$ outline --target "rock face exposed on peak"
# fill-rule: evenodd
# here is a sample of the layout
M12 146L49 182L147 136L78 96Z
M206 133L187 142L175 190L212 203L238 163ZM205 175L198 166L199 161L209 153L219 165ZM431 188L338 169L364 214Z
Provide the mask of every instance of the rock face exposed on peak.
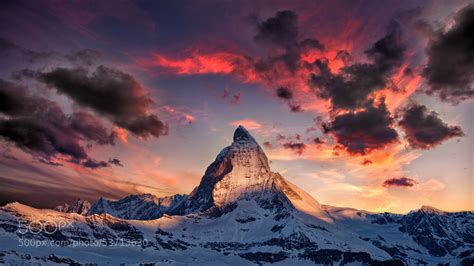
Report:
M234 142L241 141L252 142L257 143L255 139L254 139L245 127L239 125L237 129L235 131L233 136L233 140Z
M75 213L83 215L87 214L91 208L91 203L86 200L77 199L77 201L72 205L65 203L54 208L56 210L61 212L70 213Z
M220 152L213 163L208 167L198 186L192 192L187 201L183 201L171 211L171 214L184 214L199 211L207 211L219 214L224 213L236 207L239 201L244 199L256 201L258 204L267 208L293 208L290 198L300 198L293 188L279 174L271 172L267 158L261 147L251 135L243 126L239 126L234 132L233 143Z
M117 201L113 201L102 198L100 199L94 204L92 206L87 214L102 214L106 213L119 218L127 219L146 220L156 219L164 215L179 202L187 197L184 195L177 195L162 197L161 198L151 194L142 194L140 195L131 195Z

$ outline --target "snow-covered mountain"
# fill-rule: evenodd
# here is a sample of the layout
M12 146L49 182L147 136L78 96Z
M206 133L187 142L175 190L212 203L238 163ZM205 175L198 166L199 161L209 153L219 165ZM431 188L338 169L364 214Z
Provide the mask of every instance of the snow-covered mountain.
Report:
M92 205L90 209L87 213L88 215L97 214L102 214L107 213L115 217L125 219L148 220L160 218L178 203L187 197L186 195L175 195L160 198L151 194L144 194L140 195L131 195L117 201L113 201L102 198Z
M200 183L190 194L159 198L151 194L133 195L117 201L102 199L92 205L88 211L76 206L64 206L55 210L36 209L17 203L12 203L0 208L0 262L15 263L23 262L48 264L53 263L150 263L208 265L242 265L271 263L285 265L339 264L401 265L450 263L472 265L474 258L474 212L446 213L427 206L404 215L385 213L379 214L347 208L338 208L320 204L309 195L283 178L280 174L271 172L266 155L258 144L245 128L239 126L234 134L233 143L220 152L213 163L208 167ZM63 225L58 231L54 225Z

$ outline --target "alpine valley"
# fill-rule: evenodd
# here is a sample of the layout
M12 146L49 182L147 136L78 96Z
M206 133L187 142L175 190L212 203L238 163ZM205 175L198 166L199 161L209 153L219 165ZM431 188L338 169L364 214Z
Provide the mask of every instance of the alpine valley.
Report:
M0 263L55 264L88 264L149 263L179 265L252 265L256 264L295 265L333 264L340 265L434 265L450 263L450 265L474 265L474 212L446 212L430 207L424 206L407 214L375 213L360 210L322 205L308 194L286 180L278 173L271 172L267 157L260 146L244 127L239 126L234 133L232 144L221 151L207 169L198 186L188 195L175 195L161 198L150 194L131 195L114 202L103 198L92 204L83 200L71 205L66 204L59 206L54 210L33 208L17 202L8 204L0 208Z

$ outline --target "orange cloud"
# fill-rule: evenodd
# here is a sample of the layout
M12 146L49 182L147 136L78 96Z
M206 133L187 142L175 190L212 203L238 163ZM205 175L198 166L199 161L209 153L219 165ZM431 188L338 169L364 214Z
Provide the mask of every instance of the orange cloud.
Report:
M188 113L181 111L178 110L170 106L165 106L164 105L163 110L170 115L172 119L176 120L179 122L184 122L187 124L191 124L195 122L196 120L196 118L192 115Z
M120 127L116 127L116 125L113 130L117 136L120 141L125 144L128 143L128 134L126 130Z
M234 121L229 123L229 125L236 127L240 125L241 125L248 129L249 130L256 130L262 128L262 124L254 120L248 119L242 119L244 120L240 120Z
M152 54L151 58L139 59L138 62L139 66L147 68L154 67L164 68L175 74L182 75L209 74L240 74L246 81L256 80L256 75L252 73L252 69L250 59L243 55L224 51L204 53L196 50L190 53L189 56L182 58L173 58L157 53Z

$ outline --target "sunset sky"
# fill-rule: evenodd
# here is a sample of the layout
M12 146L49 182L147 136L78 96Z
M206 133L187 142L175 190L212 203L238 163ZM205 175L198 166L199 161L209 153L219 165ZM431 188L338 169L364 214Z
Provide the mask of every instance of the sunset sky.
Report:
M0 204L17 201L39 207L50 207L79 198L94 201L101 197L117 199L129 194L152 193L160 196L191 192L219 151L232 142L232 133L238 125L244 125L259 142L271 161L271 168L324 204L376 211L406 212L427 204L448 211L474 210L473 151L474 46L472 36L474 29L474 6L467 1L1 1L0 10Z

